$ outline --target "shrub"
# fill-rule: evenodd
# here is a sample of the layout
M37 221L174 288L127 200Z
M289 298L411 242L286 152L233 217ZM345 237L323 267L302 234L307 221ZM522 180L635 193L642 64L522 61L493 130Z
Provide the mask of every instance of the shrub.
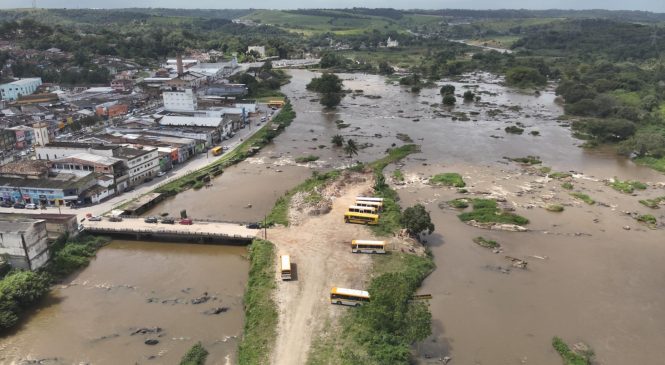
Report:
M556 179L560 180L561 179L572 177L572 174L567 172L555 172L548 175L549 178Z
M572 192L574 193L570 193L570 195L576 198L581 200L590 205L596 204L595 203L595 202L591 197L586 194L578 192Z
M180 365L204 365L209 352L204 348L200 342L196 344L188 350L180 361Z
M417 203L416 205L405 209L400 220L403 227L407 229L407 231L413 235L418 235L423 232L427 232L427 234L431 234L434 230L434 224L432 223L430 215L423 205Z
M467 208L469 205L468 199L460 198L456 199L455 199L448 202L449 205L454 208L461 209Z
M465 187L466 185L462 177L459 173L443 173L432 176L429 180L429 183L435 185L441 185L457 187Z
M517 126L509 126L504 129L506 133L515 134L521 135L524 131L524 129Z
M454 94L455 90L455 86L450 84L446 84L442 86L440 90L440 94L443 96L451 94Z
M454 105L456 103L456 99L454 95L452 94L447 94L443 96L443 98L442 103L445 105L450 106Z
M484 238L479 236L480 237L477 237L473 238L473 242L483 247L488 248L494 248L499 247L499 245L496 241Z
M647 188L647 185L641 182L637 181L622 181L616 178L611 182L610 181L609 186L618 191L629 194L634 192L635 189L644 190Z
M550 205L549 204L546 208L547 211L554 212L560 212L564 211L564 207L560 205L554 204Z
M464 101L466 102L470 102L474 100L475 96L475 95L472 91L468 90L464 92L463 97Z
M665 196L664 196L652 199L639 200L639 203L653 209L658 209L661 202L665 201Z
M574 187L572 183L568 182L565 182L560 186L564 189L568 190L572 190Z
M320 158L317 156L311 155L307 155L309 156L305 156L297 157L295 160L296 163L306 163L316 161Z
M4 330L12 327L18 322L21 312L33 305L49 291L50 285L50 279L48 275L31 271L14 271L5 276L0 282L0 330Z
M579 354L571 350L567 344L559 337L554 337L552 340L552 345L554 348L560 355L564 361L564 365L591 365L591 360L593 356L593 352L589 351L584 354Z
M534 156L528 155L530 156L515 158L510 158L511 161L529 165L541 164L542 162L538 156Z
M657 224L657 220L653 215L649 214L644 214L646 215L641 215L637 217L637 220L646 224L651 225L655 225Z

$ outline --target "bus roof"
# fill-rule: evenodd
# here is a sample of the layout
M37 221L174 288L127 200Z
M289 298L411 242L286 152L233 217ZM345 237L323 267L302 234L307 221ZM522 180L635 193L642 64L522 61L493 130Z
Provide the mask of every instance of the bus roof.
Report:
M355 244L375 245L385 245L386 243L386 241L382 241L366 240L352 240L352 243Z
M223 149L222 148L221 146L216 146L218 147L214 147L212 150L214 151Z
M383 198L369 197L357 196L356 199L356 201L368 201L379 202L383 202L384 199Z
M281 270L290 270L291 268L289 255L282 255L281 258Z
M370 297L368 292L360 290L343 288L333 287L331 291L331 294L336 294L349 295L368 298Z
M379 206L383 205L383 203L379 201L370 201L360 200L356 200L355 203L356 205L360 204L364 204L374 206Z
M349 209L360 209L358 210L367 209L377 209L374 207L368 206L364 206L353 205L349 206Z

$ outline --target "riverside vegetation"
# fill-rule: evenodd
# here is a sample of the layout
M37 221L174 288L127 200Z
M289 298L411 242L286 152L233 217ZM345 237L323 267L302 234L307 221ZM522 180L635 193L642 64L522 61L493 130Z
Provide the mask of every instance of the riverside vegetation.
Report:
M8 273L0 282L0 332L11 328L17 324L22 314L28 309L37 305L42 298L49 292L52 284L64 278L68 275L86 266L99 248L109 242L109 238L84 235L70 239L66 236L60 237L50 248L52 260L43 268L35 272L31 271L15 270Z

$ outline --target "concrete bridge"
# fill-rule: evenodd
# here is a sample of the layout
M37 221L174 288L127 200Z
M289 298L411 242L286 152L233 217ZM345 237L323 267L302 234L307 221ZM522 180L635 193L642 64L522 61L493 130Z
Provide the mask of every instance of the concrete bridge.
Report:
M82 230L88 233L117 236L123 236L135 239L171 239L202 243L234 243L245 244L250 242L256 237L260 230L246 228L245 224L208 221L200 221L194 220L192 225L174 224L146 223L142 217L123 217L123 221L115 222L108 221L105 217L102 221L91 221L85 220L82 224Z

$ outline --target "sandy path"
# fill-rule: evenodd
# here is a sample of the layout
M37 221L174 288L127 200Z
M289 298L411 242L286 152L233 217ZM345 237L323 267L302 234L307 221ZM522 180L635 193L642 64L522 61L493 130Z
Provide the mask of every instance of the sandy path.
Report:
M291 365L302 364L306 362L312 339L321 328L327 318L335 319L341 313L352 308L330 305L329 300L330 287L337 286L360 289L366 288L366 274L371 265L371 255L352 254L350 250L350 240L361 238L372 238L369 230L362 225L344 224L343 215L356 196L369 188L369 182L348 186L341 197L335 198L331 212L321 216L305 218L298 226L274 229L268 232L268 239L277 246L277 255L289 254L293 265L296 269L296 280L288 282L281 281L277 272L278 287L276 291L276 300L279 312L278 335L271 362L275 365ZM279 263L275 262L276 269Z

